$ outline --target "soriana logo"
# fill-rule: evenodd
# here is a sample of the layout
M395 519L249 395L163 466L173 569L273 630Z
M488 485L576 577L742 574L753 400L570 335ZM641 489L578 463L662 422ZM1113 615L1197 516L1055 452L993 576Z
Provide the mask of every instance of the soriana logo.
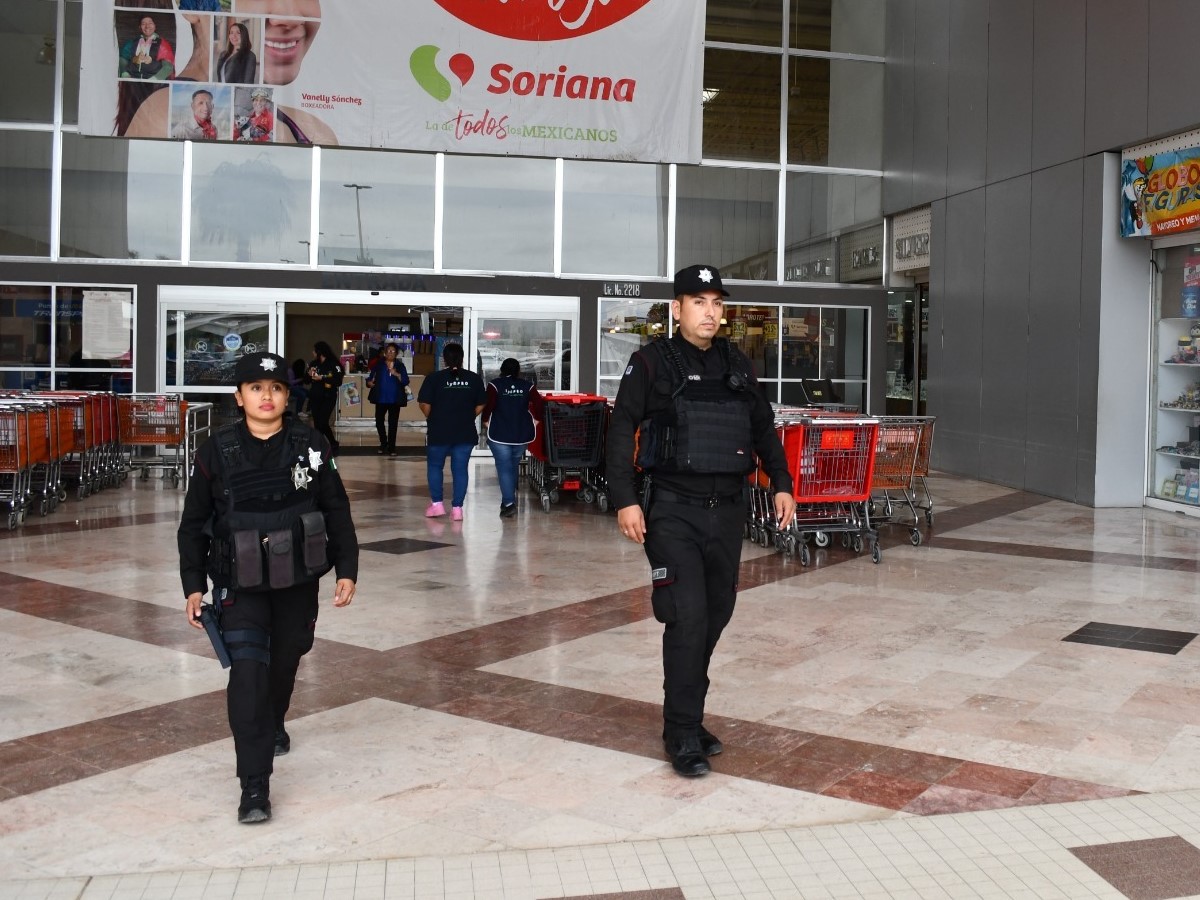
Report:
M503 38L532 41L554 41L595 33L621 21L645 6L651 0L434 0L437 4L460 21L486 32Z

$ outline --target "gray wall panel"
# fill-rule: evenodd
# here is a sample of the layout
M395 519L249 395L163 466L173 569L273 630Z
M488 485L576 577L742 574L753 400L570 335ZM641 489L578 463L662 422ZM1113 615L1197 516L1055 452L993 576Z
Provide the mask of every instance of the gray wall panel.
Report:
M950 55L948 105L947 194L955 194L982 186L985 180L987 137L988 61L988 0L956 0L950 6Z
M1082 157L1084 153L1085 64L1086 31L1085 24L1086 0L1034 0L1034 25L1032 165L1034 170Z
M927 311L928 325L925 337L928 363L926 386L927 396L927 414L937 416L942 415L948 370L945 365L942 344L944 325L943 321L946 304L945 284L947 235L947 201L943 199L931 203L929 293ZM940 443L936 438L931 450L931 464L936 468L946 468Z
M886 20L887 42L887 60L884 76L883 212L886 216L913 207L913 156L916 91L914 85L914 0L895 0L889 3Z
M1148 62L1147 135L1154 136L1193 129L1200 121L1200 94L1194 88L1196 79L1195 60L1192 49L1155 41L1154 52L1150 53ZM1149 24L1156 39L1163 30L1175 35L1176 31L1169 23L1186 23L1186 30L1193 33L1197 25L1198 5L1195 0L1149 0Z
M1076 407L1079 418L1078 482L1080 503L1093 503L1095 495L1097 420L1098 413L1100 312L1103 230L1103 191L1116 189L1106 181L1103 155L1093 155L1084 159L1084 185L1082 209L1082 233L1080 291L1080 340L1078 350L1079 389Z
M1071 501L1078 501L1079 422L1076 410L1079 401L1080 311L1083 210L1080 201L1084 188L1084 165L1082 159L1033 173L1030 230L1031 257L1030 266L1025 489Z
M1148 0L1087 0L1086 51L1085 152L1089 154L1129 146L1148 137L1147 99L1149 61L1148 38Z
M982 366L980 471L983 479L1020 488L1024 483L1030 243L1031 176L1023 176L987 186L985 200L983 337L980 349Z
M938 456L946 470L979 478L980 393L982 365L984 273L977 256L984 243L985 191L980 189L948 198L946 209L945 250L945 282L942 306L940 345L944 377L939 383L938 422L935 443L943 452Z
M991 0L988 35L987 130L987 182L991 183L1030 172L1031 166L1033 79L1033 0Z
M948 139L947 131L949 54L949 0L925 0L917 6L915 24L915 67L914 72L915 110L913 206L920 206L945 195Z

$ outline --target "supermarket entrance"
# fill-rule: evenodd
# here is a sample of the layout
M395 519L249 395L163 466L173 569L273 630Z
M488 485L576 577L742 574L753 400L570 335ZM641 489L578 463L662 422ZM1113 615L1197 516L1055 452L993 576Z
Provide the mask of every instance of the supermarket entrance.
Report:
M212 402L217 422L238 416L229 382L236 360L244 353L270 349L289 361L310 359L314 342L325 341L341 355L345 377L335 425L344 446L375 446L374 409L366 400L365 369L379 348L394 340L411 375L414 397L423 378L440 368L442 347L449 341L463 344L468 365L488 380L497 376L502 359L512 356L521 362L523 373L543 390L576 390L579 374L571 366L571 347L578 341L579 297L351 291L290 291L267 289L164 286L160 289L157 375L158 391L184 394L190 402ZM414 402L403 411L401 420L407 440L424 445L424 420Z

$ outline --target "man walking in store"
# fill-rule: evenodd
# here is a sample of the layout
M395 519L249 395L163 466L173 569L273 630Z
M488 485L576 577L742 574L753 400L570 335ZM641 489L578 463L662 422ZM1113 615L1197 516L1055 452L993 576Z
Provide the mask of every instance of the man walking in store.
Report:
M675 772L688 778L710 772L709 758L723 752L722 742L703 726L710 659L735 606L743 530L747 509L747 476L758 458L771 479L777 528L787 528L795 512L792 484L770 406L759 390L750 361L724 338L717 338L727 295L717 268L694 264L675 274L672 313L678 329L673 337L655 340L631 356L619 388L609 430L606 466L620 533L644 547L651 568L653 612L663 625L664 747ZM640 505L636 485L637 468L647 475Z

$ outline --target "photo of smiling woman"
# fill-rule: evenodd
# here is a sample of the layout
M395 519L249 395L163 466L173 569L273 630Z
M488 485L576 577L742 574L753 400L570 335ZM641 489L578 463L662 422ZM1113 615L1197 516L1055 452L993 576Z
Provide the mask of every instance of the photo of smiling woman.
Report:
M291 85L296 78L321 26L321 0L235 0L232 11L241 22L248 24L247 32L262 31L261 50L258 60L259 74L262 84L280 86ZM275 143L338 145L338 141L331 128L314 115L293 107L278 105L275 110ZM141 105L126 133L127 137L166 137L168 109L165 97L154 94ZM211 48L197 45L194 53L208 54Z
M217 76L220 81L226 83L255 84L257 72L257 57L253 50L250 32L246 25L240 22L233 22L228 25L225 47L218 61Z

